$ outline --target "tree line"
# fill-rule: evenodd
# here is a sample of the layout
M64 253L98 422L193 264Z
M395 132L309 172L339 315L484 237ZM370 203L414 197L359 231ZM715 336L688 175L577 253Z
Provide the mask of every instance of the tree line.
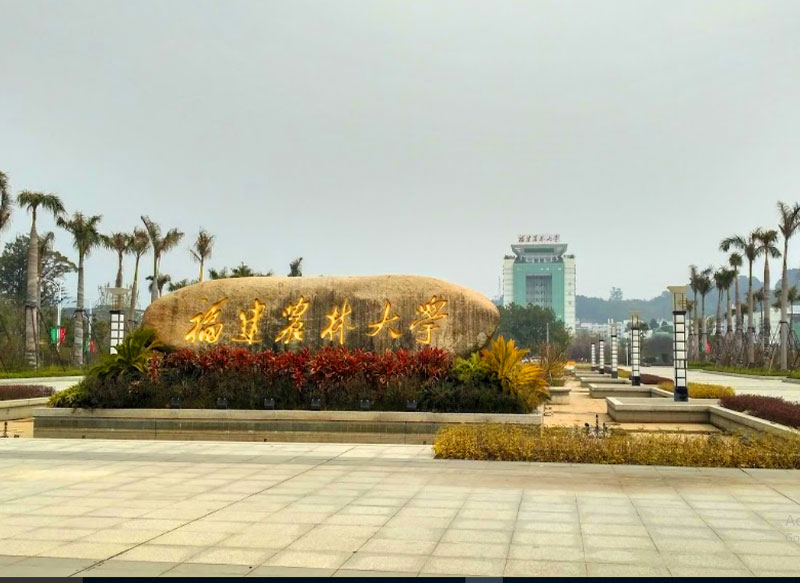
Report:
M170 276L160 272L161 261L164 255L176 248L186 235L177 228L164 228L148 216L141 216L141 225L127 232L101 233L102 215L86 214L76 211L69 215L61 198L57 194L23 189L13 197L7 175L0 170L0 233L10 225L15 206L26 211L30 216L30 230L27 240L27 258L25 268L24 311L24 358L28 366L37 367L39 363L40 312L43 294L50 300L54 293L53 282L69 272L77 272L77 285L71 360L75 366L84 366L85 261L97 248L105 248L117 254L117 266L114 284L116 288L123 288L123 261L126 256L133 256L134 266L129 302L126 308L128 322L135 322L141 259L149 253L152 259L152 274L148 276L151 303L162 295L164 286L170 282L169 291L194 283L204 281L206 265L214 250L215 236L201 227L189 250L190 257L199 264L198 279L171 283ZM53 218L57 226L69 235L76 255L76 263L52 249L56 234L49 232L40 235L37 229L37 219L46 214ZM208 269L211 279L273 275L272 271L260 274L243 263L232 269ZM289 276L302 276L302 257L290 262ZM23 290L3 289L2 293L23 295ZM5 245L11 252L19 240ZM15 274L11 273L3 281L14 281Z
M712 266L702 269L692 264L689 269L689 286L693 295L687 306L699 334L699 342L693 345L693 358L704 357L708 343L708 323L705 302L706 297L715 287L718 293L716 312L714 319L714 336L718 341L722 336L722 327L725 322L725 334L733 334L744 339L745 353L745 364L749 366L755 362L755 347L759 343L765 351L771 344L770 306L780 310L779 364L782 369L788 369L789 335L789 309L800 297L797 286L790 286L788 279L789 242L800 229L800 204L789 205L783 202L777 202L778 215L777 228L757 227L746 235L735 234L722 239L719 245L720 251L728 253L725 264L717 268ZM770 293L770 260L782 258L782 274L780 286ZM753 290L754 268L759 260L763 261L763 284L760 290ZM744 306L739 287L739 275L745 263L747 267L747 287ZM761 313L760 339L756 338L754 315L757 306ZM745 314L747 318L746 336L744 328ZM725 304L723 308L723 293L725 297Z

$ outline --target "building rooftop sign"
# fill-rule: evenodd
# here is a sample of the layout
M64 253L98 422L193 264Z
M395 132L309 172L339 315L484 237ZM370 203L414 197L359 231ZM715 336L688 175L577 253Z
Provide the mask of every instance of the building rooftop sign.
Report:
M558 243L560 240L560 234L526 234L524 235L518 235L518 243Z

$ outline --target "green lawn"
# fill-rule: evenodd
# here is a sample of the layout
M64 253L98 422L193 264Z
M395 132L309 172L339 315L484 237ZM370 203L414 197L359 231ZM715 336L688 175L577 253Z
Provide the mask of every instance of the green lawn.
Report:
M720 366L700 361L688 363L688 369L699 369L723 373L729 373L758 376L769 376L784 377L790 375L789 371L774 369L766 369L724 366Z
M47 367L39 369L29 369L14 371L0 371L0 379L34 378L49 377L80 376L87 374L85 369L69 367L65 369L58 367Z

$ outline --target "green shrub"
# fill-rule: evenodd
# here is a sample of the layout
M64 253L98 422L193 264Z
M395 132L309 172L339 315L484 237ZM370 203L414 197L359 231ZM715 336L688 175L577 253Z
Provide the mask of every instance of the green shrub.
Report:
M800 469L800 438L790 439L769 435L693 436L657 433L647 434L629 434L622 432L612 432L609 437L600 438L589 435L583 429L558 427L533 428L525 426L508 424L469 425L465 424L443 428L437 435L433 447L437 458L457 459L571 463L617 464L706 467L728 467Z
M88 389L82 381L82 383L56 393L51 396L48 402L48 407L79 408L95 408Z
M454 362L452 371L453 377L463 383L470 384L481 383L489 381L491 374L490 368L478 352L472 354L467 358L457 358Z
M89 371L88 376L92 377L96 376L101 380L120 377L124 375L140 376L146 374L149 360L156 350L163 346L157 339L155 331L148 328L139 328L124 339L116 348L116 353L105 356L101 362Z

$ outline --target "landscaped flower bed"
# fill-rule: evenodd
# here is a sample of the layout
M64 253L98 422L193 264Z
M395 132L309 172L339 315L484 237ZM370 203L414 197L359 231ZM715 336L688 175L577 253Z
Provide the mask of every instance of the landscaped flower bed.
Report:
M443 429L437 434L433 448L437 457L455 459L573 463L619 464L709 467L738 467L800 469L800 439L788 439L770 435L693 436L655 433L651 434L631 434L615 431L599 438L582 428L545 427L540 429L513 425L490 424L486 425L462 425Z
M775 397L751 395L739 395L721 398L720 403L723 407L741 412L770 421L795 428L800 428L800 405Z
M699 399L716 399L733 396L735 393L733 388L728 386L714 384L696 383L688 382L688 394L690 398ZM657 384L659 388L670 392L674 392L674 381L662 381Z
M416 351L400 350L377 353L338 347L312 352L306 349L295 352L255 351L224 346L198 351L183 349L169 353L160 352L152 336L132 336L75 388L59 393L50 402L55 407L111 408L161 408L173 406L189 409L227 408L234 409L262 409L266 400L277 409L309 409L313 403L326 410L357 410L367 407L372 410L405 411L412 402L419 411L451 412L525 413L535 409L548 395L542 368L522 360L527 351L517 350L512 341L497 340L487 349L466 359L454 359L453 355L440 349L426 348Z
M32 385L0 385L0 401L48 397L54 394L54 389L46 386Z

